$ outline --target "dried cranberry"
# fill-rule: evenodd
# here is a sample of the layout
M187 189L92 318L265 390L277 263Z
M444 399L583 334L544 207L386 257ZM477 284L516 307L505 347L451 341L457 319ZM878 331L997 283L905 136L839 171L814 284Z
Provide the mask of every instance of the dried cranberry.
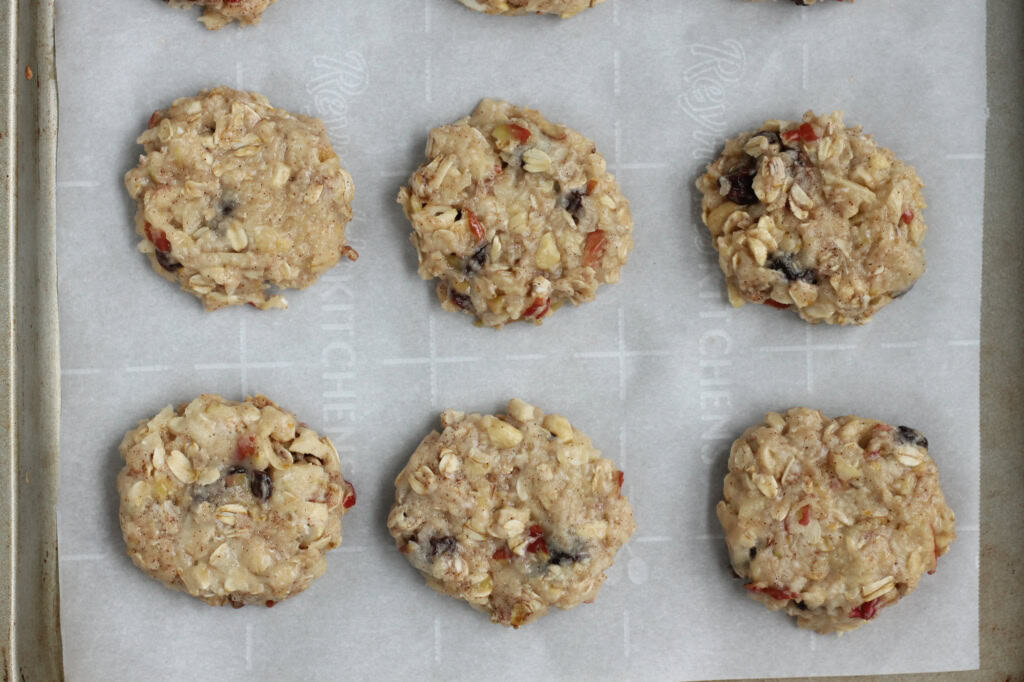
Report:
M255 451L255 437L251 434L244 434L238 438L236 445L236 459L241 460L245 459L252 455Z
M492 555L492 559L499 560L507 560L512 558L512 554L507 548L503 546L496 550Z
M457 541L455 537L451 536L430 537L430 559L442 554L453 553L457 547Z
M547 554L548 550L546 542L544 537L538 537L531 541L527 547L527 553L540 553Z
M270 475L264 471L254 469L250 483L250 488L253 495L258 499L262 501L268 500L272 494L273 490L273 483Z
M810 519L810 510L809 505L806 505L801 509L800 514L799 524L805 526L809 525Z
M866 620L870 620L877 614L878 606L881 597L877 598L864 603L859 606L852 609L849 614L849 618L858 618Z
M806 269L801 267L795 263L793 254L781 253L773 254L764 266L770 269L779 271L789 281L802 281L812 284L817 284L818 280L817 273L811 269Z
M475 239L478 243L484 240L486 233L482 224L473 211L467 209L464 211L468 226Z
M753 189L753 181L756 174L756 168L753 164L746 167L733 170L725 176L729 184L729 189L725 199L739 205L749 205L758 203L759 199Z
M517 124L509 124L508 126L510 134L518 140L520 144L525 144L530 139L531 135L530 130Z
M161 251L166 253L171 251L171 245L164 231L159 229L155 229L146 221L144 228L145 235L150 242L153 243L157 251Z
M523 316L525 318L534 318L539 320L545 316L550 308L550 299L546 298L535 298L529 307L524 311Z
M603 256L607 243L607 234L602 230L595 230L587 234L584 245L583 263L585 267L593 267Z
M907 443L926 449L928 448L928 441L925 436L915 429L901 425L897 427L898 429L897 438L900 442Z
M355 486L350 483L346 483L348 486L348 493L346 493L344 498L342 498L341 502L341 506L346 509L350 509L355 506Z
M799 595L793 592L772 586L760 587L755 586L752 582L744 586L750 591L765 594L776 600L785 600L796 599Z

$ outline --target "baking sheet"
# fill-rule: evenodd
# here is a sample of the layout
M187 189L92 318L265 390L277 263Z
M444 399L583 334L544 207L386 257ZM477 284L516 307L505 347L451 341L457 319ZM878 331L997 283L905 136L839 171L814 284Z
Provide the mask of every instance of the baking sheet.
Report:
M282 0L258 28L207 33L190 15L147 0L59 4L58 61L61 114L58 211L63 380L60 536L65 665L70 679L267 679L359 677L509 678L518 676L656 679L932 671L978 666L978 326L984 126L984 7L974 2L936 12L925 0L795 8L785 3L611 1L570 21L481 17L448 0L341 3L336 0ZM909 424L928 434L960 537L915 593L869 626L839 638L804 632L745 597L729 572L714 511L730 441L765 411L800 404ZM498 628L463 604L431 592L393 547L384 525L394 476L444 407L494 412L513 394L567 415L624 469L639 528L594 604L553 614L517 632ZM262 391L334 438L360 497L326 573L306 594L268 609L213 609L152 582L124 557L116 516L117 442L134 421L204 390L235 397ZM339 266L308 291L290 294L286 313L231 310L204 315L196 302L156 276L134 249L131 206L120 180L140 151L133 141L151 112L175 98L219 83L262 91L276 105L322 117L357 188L351 239L362 258ZM542 328L475 329L466 317L440 311L429 285L418 280L408 229L393 194L420 161L428 128L468 113L482 95L530 105L594 138L632 202L638 243L619 285L603 288L593 304L558 311ZM809 107L841 110L918 169L926 184L929 270L911 293L860 329L809 327L793 316L763 307L729 308L699 220L693 181L721 139L773 117L796 117Z

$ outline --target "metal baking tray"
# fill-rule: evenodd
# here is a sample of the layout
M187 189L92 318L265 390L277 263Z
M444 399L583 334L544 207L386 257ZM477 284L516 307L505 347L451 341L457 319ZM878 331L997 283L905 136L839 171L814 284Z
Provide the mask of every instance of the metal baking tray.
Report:
M0 74L4 94L0 106L0 180L2 296L0 300L5 325L0 440L7 458L0 470L0 540L7 549L0 561L0 594L3 600L4 641L0 646L5 680L63 680L60 626L56 520L60 396L57 301L55 201L57 102L53 36L55 0L0 0L0 50L6 66ZM1016 235L1018 218L1024 211L1024 173L1016 155L1003 156L1001 140L1014 140L1021 147L1024 67L1019 58L1024 17L1024 5L988 0L989 101L992 108L988 136L984 295L982 306L982 425L983 469L981 670L940 676L946 679L1009 679L1024 671L1022 576L1012 570L1024 559L1017 529L1023 504L1018 489L1022 465L1012 430L1020 424L1016 409L1024 366L1018 345L1024 322L1019 297L1009 296L1024 258L1024 241Z
M59 368L56 261L56 223L55 196L57 107L54 50L54 0L4 0L0 5L0 53L6 66L0 74L3 96L0 106L0 172L3 239L0 243L0 265L3 269L0 304L5 330L3 345L4 363L0 376L4 395L0 410L0 440L6 460L1 468L0 542L6 549L0 564L0 598L3 602L4 638L2 649L4 680L62 680L56 523L59 417Z

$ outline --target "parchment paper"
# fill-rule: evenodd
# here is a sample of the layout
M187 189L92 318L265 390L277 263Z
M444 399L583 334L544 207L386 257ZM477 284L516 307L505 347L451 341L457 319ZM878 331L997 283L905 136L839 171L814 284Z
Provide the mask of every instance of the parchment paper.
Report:
M60 563L65 664L70 680L253 679L643 679L916 672L978 667L978 353L985 102L984 3L868 0L812 7L724 0L612 0L573 19L483 17L450 0L280 0L257 27L207 32L191 14L152 0L58 3L60 288L63 378L60 514ZM907 424L926 432L960 536L915 593L862 629L841 637L814 635L747 598L729 571L715 510L730 442L765 412L799 405ZM513 631L428 588L393 546L384 524L397 472L445 407L492 413L513 395L566 415L623 468L639 531L620 554L597 601ZM118 441L136 421L206 390L234 398L261 391L334 439L360 502L345 519L343 547L329 555L327 573L305 593L272 608L216 609L163 587L133 567L124 553L117 520ZM340 265L309 290L290 294L288 311L226 310L205 314L195 300L156 276L135 249L133 211L121 181L141 150L133 141L154 109L218 83L260 91L281 107L322 117L356 185L355 216L348 234L361 259ZM395 193L421 160L428 129L467 114L484 95L532 106L595 139L633 205L636 247L619 284L600 289L596 302L559 311L540 328L515 324L499 332L473 327L468 317L444 312L415 271L415 256ZM757 126L765 118L796 118L806 109L839 109L916 168L926 184L928 271L911 293L859 328L811 327L791 314L758 305L731 310L699 213L693 181L726 137Z

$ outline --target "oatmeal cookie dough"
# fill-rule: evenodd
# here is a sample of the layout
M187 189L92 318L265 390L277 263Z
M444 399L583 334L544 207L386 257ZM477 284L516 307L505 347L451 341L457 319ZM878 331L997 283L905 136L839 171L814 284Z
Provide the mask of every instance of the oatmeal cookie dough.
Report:
M605 0L458 0L465 6L477 11L489 14L520 15L532 13L545 14L555 14L563 18L569 18L584 10L595 6Z
M472 607L490 614L491 621L516 628L541 617L553 605L565 610L595 597L618 550L635 530L631 506L621 492L623 474L562 416L545 413L517 398L507 404L507 415L491 416L447 410L441 414L442 432L433 431L422 441L395 482L397 499L388 516L388 527L400 551L425 575L428 585L442 593L468 601Z
M212 605L261 603L267 606L305 590L325 569L324 553L340 545L342 534L341 516L355 503L355 490L340 474L338 454L329 439L318 435L262 395L238 403L207 393L175 409L169 406L125 435L119 450L126 463L117 478L121 527L128 554L139 568L171 588L182 590Z
M411 238L418 251L420 277L440 279L436 290L443 309L473 314L482 325L498 327L516 319L537 323L569 300L572 304L592 300L599 285L616 282L632 245L632 219L628 203L592 141L562 125L550 123L537 112L485 98L468 118L431 130L426 151L428 162L417 170L397 197L413 227Z
M730 303L738 307L749 301L793 310L810 323L864 324L882 307L908 291L926 268L921 244L927 228L920 214L925 205L921 192L922 184L913 168L894 158L890 150L880 147L858 127L846 128L839 112L820 117L808 111L800 122L769 120L756 132L744 133L727 142L723 153L696 183L703 196L701 217L710 231L727 284Z
M174 101L168 110L155 112L137 142L145 148L138 166L126 174L125 181L130 196L137 201L136 231L141 238L139 249L148 256L155 271L201 299L207 310L247 303L261 309L287 307L277 289L304 288L337 263L342 255L354 261L357 255L345 242L345 228L352 215L353 182L331 147L324 124L315 119L274 108L263 95L220 87Z
M170 6L178 8L190 8L198 6L204 10L199 20L209 29L216 31L234 20L243 25L253 25L259 23L262 13L277 0L164 0L169 2Z
M722 500L716 505L734 572L745 581L747 594L772 610L783 610L797 619L797 625L824 633L853 630L915 589L923 573L933 573L955 536L954 515L945 502L935 463L928 454L928 440L917 430L853 416L831 419L810 408L794 408L783 414L767 413L763 423L749 428L732 444Z

